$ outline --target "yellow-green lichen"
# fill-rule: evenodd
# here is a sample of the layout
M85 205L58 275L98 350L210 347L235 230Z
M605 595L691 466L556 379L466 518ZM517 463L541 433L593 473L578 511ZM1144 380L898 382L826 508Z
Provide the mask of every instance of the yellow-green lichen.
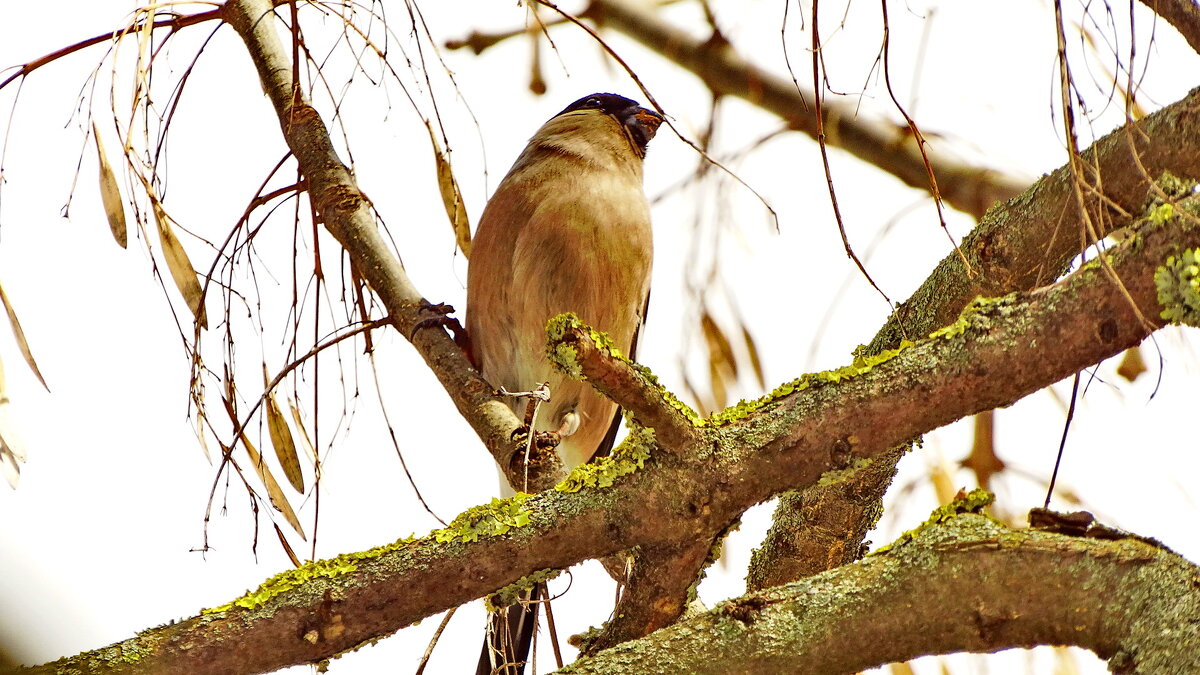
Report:
M1200 327L1200 249L1188 249L1178 256L1173 255L1168 257L1164 264L1157 269L1154 276L1158 301L1163 308L1160 314L1161 318L1176 323Z
M206 614L226 611L236 606L248 609L258 608L274 597L316 578L333 578L357 570L357 560L348 554L329 559L309 562L300 567L277 574L264 582L256 589L224 605L202 611Z
M235 606L250 609L254 609L261 606L271 599L312 579L319 578L333 578L356 570L359 561L375 558L398 550L416 541L415 537L406 537L389 544L372 548L364 551L342 554L330 559L309 562L297 568L280 573L264 581L258 588L235 600L215 608L202 610L201 614L209 614L229 610Z
M703 421L704 425L723 426L736 422L786 396L822 383L835 383L854 378L870 372L873 368L893 358L915 344L905 339L897 348L886 350L876 355L865 355L862 348L856 349L851 364L834 369L813 373L805 374L794 380L781 384L765 396L749 401L743 400L735 405L715 413Z
M955 322L931 332L928 337L932 339L950 339L962 334L969 328L974 317L995 308L1002 307L1012 303L1017 297L1017 293L1012 293L997 297L988 297L978 296L963 308Z
M490 612L495 612L523 600L522 595L533 588L535 584L542 583L555 578L561 574L562 570L558 569L545 569L534 572L519 579L514 583L499 589L485 598L485 608Z
M1150 222L1157 224L1162 224L1169 220L1174 214L1174 206L1169 203L1163 203L1150 210L1147 217Z
M141 640L130 640L125 642L117 644L98 650L98 656L107 663L115 663L133 664L148 656L152 656L155 651L151 648L140 644Z
M457 541L468 543L475 541L482 537L502 535L515 528L530 524L529 511L522 506L532 495L525 493L518 493L505 499L495 498L488 504L473 507L458 515L446 528L434 531L432 535L435 541L442 543Z
M586 333L599 350L617 360L628 362L628 360L616 346L607 334L596 330L584 323L576 314L569 312L557 315L549 320L546 327L547 345L547 355L549 360L573 378L585 379L578 359L577 349L562 342L569 331L576 330Z
M577 349L563 341L568 332L575 330L586 333L599 350L616 360L628 364L640 375L644 382L656 388L665 402L672 408L676 410L695 426L703 425L703 419L693 410L660 384L659 380L647 367L630 361L616 346L608 335L589 326L572 313L564 313L551 318L546 327L547 341L547 353L549 360L568 375L577 379L585 379L578 358Z
M882 554L911 540L925 528L946 522L959 514L970 513L979 513L987 506L994 502L995 495L981 488L976 488L970 492L955 499L949 503L935 509L927 520L917 527L904 533L893 542L875 551L872 555Z
M630 361L631 367L636 371L646 383L656 388L660 396L668 406L677 411L690 423L694 426L704 426L704 419L689 406L680 400L669 390L662 386L657 376L647 367Z
M570 493L577 492L585 487L609 487L620 477L631 474L642 468L645 462L650 456L650 451L656 442L653 430L642 427L629 421L629 433L623 442L615 448L610 455L595 458L591 461L576 467L554 488L557 492Z

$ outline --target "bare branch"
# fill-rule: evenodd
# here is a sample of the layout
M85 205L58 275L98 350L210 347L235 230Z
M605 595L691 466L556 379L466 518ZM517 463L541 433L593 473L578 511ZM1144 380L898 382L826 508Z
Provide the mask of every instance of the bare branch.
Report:
M1141 2L1172 25L1185 39L1195 52L1200 53L1200 7L1195 0L1141 0Z
M291 60L276 31L277 25L271 0L236 0L225 6L226 18L244 40L261 81L279 119L283 135L306 180L311 201L329 231L347 251L355 267L379 297L399 331L409 338L450 395L459 410L504 467L518 448L511 438L519 423L507 405L493 396L491 387L474 371L460 347L442 330L425 327L430 317L425 310L431 306L409 280L400 261L390 252L373 217L370 204L338 156L324 123L300 90L293 89Z
M707 42L696 39L659 18L652 10L627 0L592 0L584 15L604 25L618 30L694 74L716 93L736 96L780 116L794 129L816 138L818 131L812 105L814 95L791 81L747 63L724 41ZM920 148L906 126L857 114L853 106L847 103L823 101L823 115L828 142L897 177L905 184L921 190L930 190L928 169ZM994 170L969 165L949 154L927 146L926 153L942 198L953 207L979 217L996 202L1011 198L1029 186L1027 180L1002 174Z
M917 291L901 305L868 346L867 353L876 353L899 344L902 339L919 337L954 320L959 311L976 296L993 297L1050 283L1066 270L1070 260L1095 241L1081 241L1070 166L1063 166L1040 179L1024 194L992 209L960 245L976 274L969 278L957 253L947 255ZM1102 179L1104 216L1093 218L1099 238L1130 224L1141 210L1149 184L1165 171L1183 177L1200 177L1200 154L1193 149L1200 147L1200 88L1183 99L1105 136L1079 155Z

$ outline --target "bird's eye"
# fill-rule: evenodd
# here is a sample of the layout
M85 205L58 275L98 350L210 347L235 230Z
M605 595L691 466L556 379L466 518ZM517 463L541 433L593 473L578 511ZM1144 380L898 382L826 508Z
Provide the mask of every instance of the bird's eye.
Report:
M602 107L602 101L597 97L589 97L585 102L585 106L590 107L594 107L598 108Z

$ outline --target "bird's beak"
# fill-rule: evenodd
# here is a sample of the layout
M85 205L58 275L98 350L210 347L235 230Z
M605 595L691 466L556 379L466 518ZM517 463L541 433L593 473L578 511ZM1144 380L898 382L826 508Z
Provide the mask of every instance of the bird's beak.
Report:
M640 127L645 135L647 142L655 136L657 130L663 121L663 117L655 111L643 108L638 108L637 112L633 115L633 119Z
M657 130L663 121L663 117L655 111L640 107L632 107L620 115L620 120L627 130L640 153L644 153L647 144L655 135Z

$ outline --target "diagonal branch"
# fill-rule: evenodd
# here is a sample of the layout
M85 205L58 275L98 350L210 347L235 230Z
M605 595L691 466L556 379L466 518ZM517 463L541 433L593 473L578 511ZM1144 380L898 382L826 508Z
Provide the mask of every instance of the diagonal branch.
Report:
M309 195L326 228L345 249L358 273L365 278L386 308L397 329L409 338L463 415L503 467L510 466L509 460L520 446L511 439L519 423L507 405L492 395L492 388L469 363L464 353L444 330L426 327L438 317L429 312L430 304L411 282L398 258L388 248L373 217L371 205L336 152L325 125L302 91L293 89L291 60L278 35L278 25L271 0L231 0L225 7L225 18L244 40L267 95L279 119L283 135L307 182Z
M1038 180L1025 193L992 209L959 245L976 276L968 277L958 252L949 253L915 293L897 309L868 345L867 353L876 353L895 346L903 339L921 336L954 320L960 310L976 296L993 297L1050 283L1066 270L1071 260L1096 241L1080 239L1081 217L1076 208L1070 167L1065 165ZM1142 209L1148 185L1165 171L1181 177L1200 178L1200 89L1193 90L1186 97L1105 136L1079 155L1083 164L1093 167L1103 193L1103 215L1091 219L1100 229L1095 235L1102 237L1133 222Z
M177 623L148 630L125 642L32 670L43 673L75 667L87 672L170 673L262 672L328 658L502 587L533 571L561 567L638 546L661 550L712 540L746 509L781 491L813 485L830 471L845 469L889 452L905 440L979 411L1007 404L1142 341L1149 334L1122 293L1100 270L1090 266L1049 287L981 304L937 336L901 350L886 360L804 377L780 387L778 395L705 420L688 451L662 457L652 453L644 469L617 478L611 486L568 493L553 490L466 513L447 529L426 538L307 565L272 581L237 604ZM1200 231L1195 214L1176 211L1172 217L1152 219L1112 252L1111 265L1143 312L1161 325L1154 275L1166 258L1184 248L1200 248ZM479 526L500 512L505 527Z
M748 63L725 42L700 40L660 19L652 9L629 0L592 0L583 15L607 27L614 28L697 76L717 94L736 96L779 116L794 129L815 138L819 131L812 107L814 99L812 92L791 81ZM858 114L854 106L847 103L823 100L824 132L829 143L895 176L908 186L923 190L931 190L925 158L907 126ZM979 217L996 202L1014 197L1028 186L1028 180L968 164L948 153L926 145L926 152L942 198L953 207Z
M1046 532L1010 529L973 513L923 528L913 539L864 560L799 582L725 601L711 611L571 665L572 674L786 672L835 674L856 672L925 655L958 652L994 652L1003 649L1048 644L1084 647L1107 659L1114 672L1169 675L1200 670L1200 591L1194 582L1200 569L1172 552L1132 538L1112 540L1079 538Z
M1195 52L1200 53L1200 7L1195 0L1140 0L1144 5L1170 23L1185 39Z

